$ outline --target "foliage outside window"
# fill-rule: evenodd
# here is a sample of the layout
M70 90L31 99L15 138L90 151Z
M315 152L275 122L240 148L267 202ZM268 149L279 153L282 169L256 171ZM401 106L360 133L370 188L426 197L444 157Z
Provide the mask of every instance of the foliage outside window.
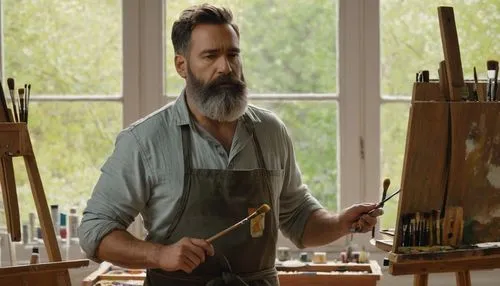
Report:
M267 1L259 0L219 0L212 3L230 8L240 29L243 66L245 76L251 94L330 94L336 93L337 79L336 71L337 67L336 39L337 35L337 1L322 0L318 1L296 0ZM309 101L265 101L253 100L253 104L269 109L277 113L287 126L293 140L297 159L303 175L303 179L317 198L327 207L332 210L337 210L338 177L337 154L337 116L338 112L337 101L315 101L313 95ZM173 60L174 56L170 38L172 24L182 10L193 4L199 4L207 1L167 1L166 37L167 41L166 66L166 82L167 94L177 96L185 84L175 72Z
M37 102L36 97L42 95L70 96L75 95L120 95L122 78L122 39L121 0L91 0L87 1L65 0L27 1L4 0L2 6L4 63L3 86L6 91L6 78L11 77L16 79L16 89L28 81L32 86L32 101L30 105L29 128L36 158L49 205L58 204L62 212L68 213L70 207L76 207L81 212L100 173L100 167L111 151L117 134L122 127L122 105L118 102L61 102L53 101ZM29 212L34 212L35 208L23 160L15 157L15 172L21 215L21 223L27 222Z

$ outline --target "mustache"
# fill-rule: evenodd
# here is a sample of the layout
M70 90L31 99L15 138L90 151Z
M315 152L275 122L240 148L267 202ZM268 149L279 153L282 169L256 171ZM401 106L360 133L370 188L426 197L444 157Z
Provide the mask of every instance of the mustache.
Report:
M230 75L221 75L213 81L208 84L207 87L208 89L212 88L216 88L222 85L230 85L237 88L245 88L246 84L244 80L242 80Z

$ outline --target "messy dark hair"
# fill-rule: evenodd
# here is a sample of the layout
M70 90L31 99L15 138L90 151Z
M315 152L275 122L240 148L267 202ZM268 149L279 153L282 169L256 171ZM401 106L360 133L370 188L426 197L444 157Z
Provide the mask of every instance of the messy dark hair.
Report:
M239 38L239 30L236 24L232 23L233 17L232 12L228 9L221 7L220 8L209 4L202 4L200 5L196 5L186 9L181 14L178 20L175 21L172 28L171 38L174 48L175 53L185 55L189 46L192 32L197 25L202 24L229 24L235 31Z

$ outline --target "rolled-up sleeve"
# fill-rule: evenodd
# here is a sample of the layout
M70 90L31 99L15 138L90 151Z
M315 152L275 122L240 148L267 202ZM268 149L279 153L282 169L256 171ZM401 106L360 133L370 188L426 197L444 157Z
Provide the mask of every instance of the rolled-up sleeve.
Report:
M295 159L293 145L284 125L282 129L284 139L285 155L286 159L285 164L285 173L282 191L280 197L280 215L279 213L280 228L284 236L291 240L298 248L303 248L302 239L307 221L312 212L322 208L321 204L312 196L307 186L302 182L301 173Z
M96 185L84 211L81 223L78 229L78 234L81 246L88 258L98 261L96 254L96 250L104 236L113 230L118 229L126 229L138 214L144 207L149 197L149 182L147 169L147 165L144 161L144 155L136 138L132 132L128 129L121 132L117 138L114 151L102 167L100 177Z

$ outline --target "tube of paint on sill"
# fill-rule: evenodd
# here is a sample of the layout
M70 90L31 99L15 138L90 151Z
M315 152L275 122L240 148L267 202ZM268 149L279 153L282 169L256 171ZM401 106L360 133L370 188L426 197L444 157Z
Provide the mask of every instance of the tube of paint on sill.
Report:
M22 227L22 240L24 245L28 244L29 242L29 228L28 224L23 224Z
M37 227L36 229L37 237L38 240L43 240L43 236L41 227Z
M77 234L79 222L79 217L77 214L76 208L71 208L70 211L70 213L68 217L68 237L70 240L77 241L78 237L78 232Z
M60 235L62 239L66 239L67 237L67 225L66 223L67 219L67 215L63 213L60 213Z
M60 223L59 220L59 206L57 205L51 205L51 215L54 228L54 229L56 236L59 236L60 231L59 228Z
M35 225L35 214L31 212L29 214L29 229L30 241L33 242L34 242L37 237L36 234L37 236Z

